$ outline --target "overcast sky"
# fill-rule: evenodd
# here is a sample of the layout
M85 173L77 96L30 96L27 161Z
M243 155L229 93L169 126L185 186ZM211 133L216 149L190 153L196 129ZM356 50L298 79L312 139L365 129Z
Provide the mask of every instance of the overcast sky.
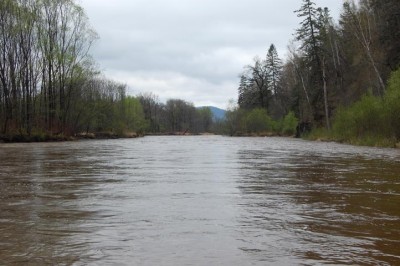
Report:
M285 58L287 47L301 19L292 12L301 6L302 1L297 0L97 0L80 0L80 4L85 10L92 26L101 37L90 52L107 77L128 84L128 94L135 95L142 92L152 92L160 97L161 102L171 98L177 98L192 102L197 106L209 105L226 108L229 99L236 99L239 76L245 65L251 64L255 56L264 57L271 43L274 43L281 58ZM329 8L334 19L338 18L343 0L315 0L318 6Z

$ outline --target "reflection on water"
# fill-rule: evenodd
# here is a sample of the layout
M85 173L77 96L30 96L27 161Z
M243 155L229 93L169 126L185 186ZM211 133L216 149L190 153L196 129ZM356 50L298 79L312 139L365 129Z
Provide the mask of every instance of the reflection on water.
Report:
M262 265L268 264L289 265L349 264L366 265L400 265L400 154L397 150L354 147L329 143L319 143L279 138L230 138L209 136L205 137L148 137L140 139L30 144L0 144L0 261L7 265L41 265L46 264L79 265L96 264L141 265Z
M96 161L96 153L73 148L71 144L29 144L23 145L1 145L1 150L0 223L0 233L1 237L0 254L1 262L6 263L35 264L39 265L45 263L53 264L58 262L68 264L78 261L86 256L82 252L87 243L74 240L94 229L87 228L85 223L91 220L95 215L102 216L84 206L91 203L91 197L95 197L98 184L96 169L93 165ZM91 154L94 160L88 163L87 159Z
M283 259L291 257L299 263L312 264L313 260L322 263L361 265L367 264L376 265L381 263L396 264L400 263L400 252L398 248L400 243L400 168L398 151L361 148L333 144L298 142L296 145L272 152L264 147L243 150L240 154L242 169L242 179L240 188L243 194L247 195L247 200L243 204L243 221L247 222L250 229L245 235L254 234L254 238L249 242L251 247L256 243L259 248L253 249L261 257L267 257L274 249L274 254ZM264 245L265 238L260 236L260 232L271 234L275 241L268 246ZM270 261L277 261L276 256Z

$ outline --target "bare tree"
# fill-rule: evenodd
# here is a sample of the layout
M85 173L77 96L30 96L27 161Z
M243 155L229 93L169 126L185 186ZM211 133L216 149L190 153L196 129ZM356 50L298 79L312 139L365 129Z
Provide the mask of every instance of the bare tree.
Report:
M347 19L353 35L359 42L364 49L365 52L376 75L379 84L378 88L378 92L382 97L385 87L385 85L373 54L374 34L375 26L371 18L372 17L369 10L368 11L368 6L364 5L359 8L357 8L353 1L349 2L345 2L344 7L344 18Z

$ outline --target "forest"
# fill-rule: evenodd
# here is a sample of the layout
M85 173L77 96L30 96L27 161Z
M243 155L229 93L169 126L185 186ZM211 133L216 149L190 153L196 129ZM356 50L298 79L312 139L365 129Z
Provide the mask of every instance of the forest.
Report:
M310 0L303 0L293 15L299 17L299 24L288 46L288 54L285 59L280 58L274 44L269 45L264 58L256 57L251 65L245 66L238 85L238 101L230 103L224 121L215 121L209 108L196 108L194 104L180 99L170 99L164 104L153 93L144 93L135 96L127 95L127 85L109 79L102 74L90 53L91 47L98 38L82 8L73 0L1 0L0 5L0 141L36 141L65 139L92 134L115 136L133 136L139 134L176 134L210 132L233 135L291 135L369 145L393 146L400 143L400 2L396 0L363 0L345 2L338 22L333 20L328 9L319 7Z
M210 130L212 119L211 112L206 108L195 108L193 104L179 99L170 99L164 104L159 101L157 96L150 93L133 97L126 93L127 88L125 84L108 79L99 70L89 52L93 44L98 38L97 34L91 27L83 9L74 0L1 0L0 5L0 141L36 141L68 139L73 136L97 133L103 136L122 136L135 134L169 132L204 132Z
M238 89L238 104L231 106L227 115L230 125L230 133L238 135L268 131L278 133L294 134L314 139L332 140L364 145L394 146L400 142L400 2L396 0L374 0L346 1L343 6L338 23L334 22L328 9L319 7L311 0L303 0L299 9L293 12L299 19L299 24L288 47L288 56L283 60L279 58L276 48L272 43L264 58L256 57L253 64L246 66L240 78Z

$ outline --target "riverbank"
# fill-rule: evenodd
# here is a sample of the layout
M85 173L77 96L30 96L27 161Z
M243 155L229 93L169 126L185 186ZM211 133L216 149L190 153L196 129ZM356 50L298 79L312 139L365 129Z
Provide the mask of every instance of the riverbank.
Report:
M6 135L0 135L0 143L21 143L42 142L51 142L72 141L90 139L108 139L131 138L135 138L144 136L135 132L125 132L121 133L109 132L91 132L89 133L80 133L70 136L62 134L50 134L40 133L29 135L20 134Z
M211 133L200 133L178 132L156 133L139 134L135 132L126 132L119 134L112 132L99 132L95 133L92 132L88 133L80 133L73 136L67 136L60 134L49 135L49 134L21 135L17 134L13 135L0 135L0 143L21 143L44 142L60 142L69 141L111 139L138 138L148 136L213 136L219 134ZM331 133L324 129L314 129L308 134L303 136L302 139L311 141L324 142L333 142L357 146L377 147L384 148L393 148L400 149L400 143L390 139L364 138L357 138L346 140L337 138ZM252 137L256 138L263 137L290 137L295 138L295 135L284 135L271 132L247 133L238 132L230 137Z
M43 142L54 142L71 141L84 140L107 139L115 139L132 138L136 138L148 136L212 136L218 134L207 132L201 133L179 132L152 133L122 132L124 133L106 132L91 132L87 133L86 132L82 133L79 133L72 136L66 136L62 134L41 134L23 135L19 134L7 135L0 135L0 143L20 143Z
M374 136L367 136L347 138L342 138L337 136L334 132L330 132L323 128L316 128L318 129L313 129L310 133L303 136L303 139L312 141L333 142L341 143L356 146L381 147L379 148L395 148L400 149L400 143L395 138L391 138Z
M294 135L289 135L281 134L274 132L264 132L250 133L246 133L238 132L234 134L231 136L236 137L294 137Z

